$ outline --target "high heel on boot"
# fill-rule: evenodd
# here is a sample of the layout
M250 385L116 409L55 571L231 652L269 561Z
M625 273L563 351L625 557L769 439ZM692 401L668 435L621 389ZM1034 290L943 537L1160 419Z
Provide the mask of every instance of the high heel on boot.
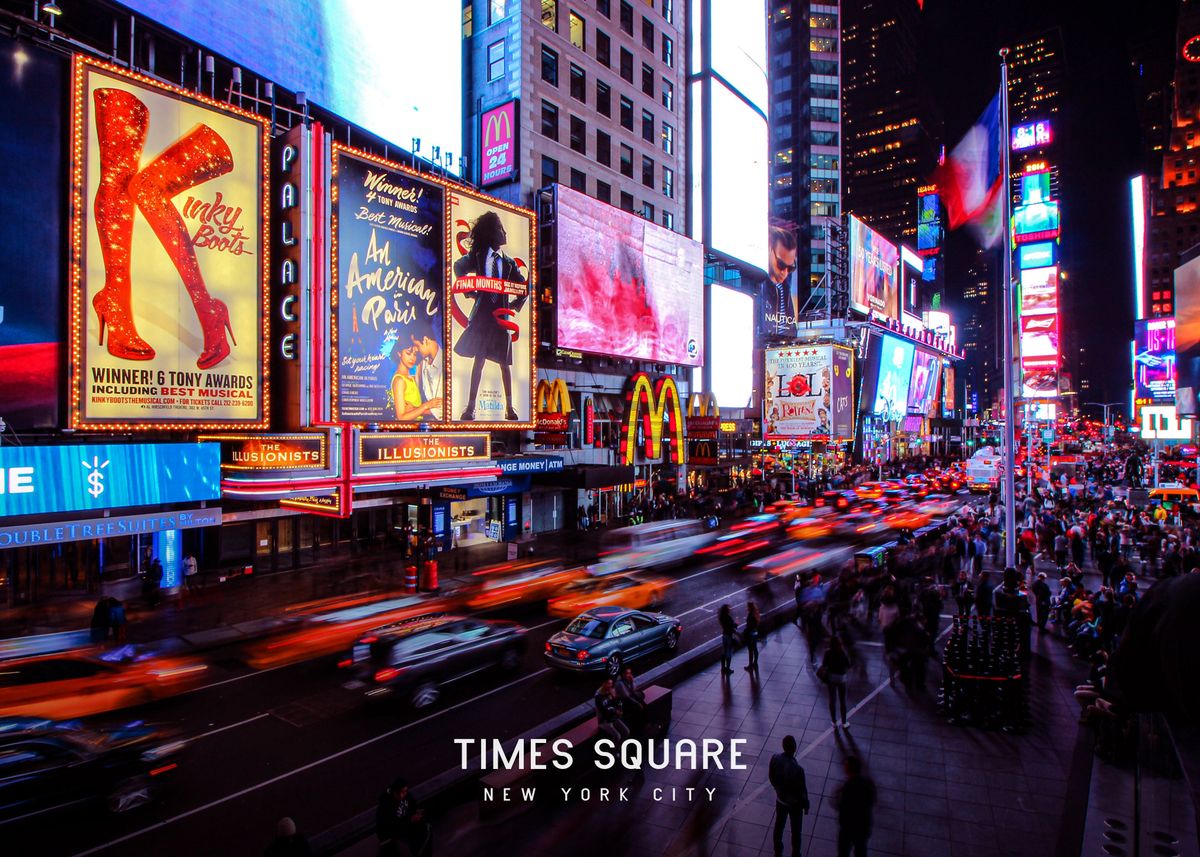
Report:
M197 362L198 369L208 369L218 364L228 356L231 349L226 337L226 332L235 347L237 344L232 331L227 305L222 300L211 298L208 304L196 307L204 336L205 347Z
M155 350L139 336L134 326L131 311L117 299L105 288L95 294L92 302L94 310L99 320L99 344L103 346L106 327L108 332L108 340L107 349L110 354L121 359L136 360L149 360L155 357Z

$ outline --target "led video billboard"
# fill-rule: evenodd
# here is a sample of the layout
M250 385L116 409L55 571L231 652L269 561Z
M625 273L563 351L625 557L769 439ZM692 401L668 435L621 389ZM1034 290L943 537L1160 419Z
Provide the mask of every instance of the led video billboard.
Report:
M924 259L908 246L901 245L900 249L901 263L898 270L900 295L899 302L902 322L915 328L919 328L921 324L920 313L920 296L919 287L922 280L924 269Z
M704 357L703 247L696 241L565 187L557 186L557 345L561 348L614 356L692 366L702 365Z
M710 316L709 345L711 372L711 390L719 405L724 407L743 408L747 406L753 392L754 297L736 290L713 284L710 289Z
M1197 399L1200 394L1200 255L1176 267L1174 272L1176 367L1176 401L1177 415L1191 417L1200 416Z
M1048 201L1050 197L1050 186L1049 179L1050 175L1048 171L1038 171L1020 175L1020 200L1022 205L1026 205Z
M837 440L850 440L854 433L852 398L853 381L852 352L846 348L828 345L800 346L765 350L763 417L764 438L768 440L827 438Z
M1053 241L1042 241L1033 243L1023 244L1017 248L1018 268L1022 270L1033 268L1042 268L1056 264L1057 256L1056 250L1057 244Z
M943 392L943 417L948 418L953 418L957 407L956 386L956 371L953 365L947 360L943 370L943 382L942 386Z
M1052 142L1052 133L1049 121L1043 120L1014 126L1011 131L1011 147L1015 152L1047 145Z
M852 215L849 220L850 224L850 307L862 313L874 312L892 319L899 319L899 305L897 281L899 258L899 251L896 246Z
M879 365L874 399L871 412L886 419L899 419L906 412L915 351L915 345L911 341L884 334L879 340Z
M267 119L78 55L74 65L73 164L79 178L72 200L75 236L80 239L72 257L72 426L151 429L164 424L181 427L266 426L269 396L264 384L269 328L265 282L269 266L265 228L269 195Z
M1022 375L1022 397L1027 398L1055 398L1058 394L1058 373L1056 366L1053 361L1043 364L1036 363L1023 364Z
M1058 309L1057 298L1058 270L1057 265L1041 268L1025 269L1020 272L1021 300L1021 315L1042 315L1056 313Z
M1059 353L1058 320L1057 314L1024 316L1020 319L1020 339L1021 355L1023 359L1056 357Z
M293 0L285 5L234 0L122 0L124 5L289 90L306 93L307 100L403 148L411 147L414 138L421 139L421 154L428 157L435 146L457 155L448 170L460 174L462 146L462 5L458 3L372 3L355 0Z
M710 246L718 252L757 268L766 269L768 253L769 178L768 173L768 132L766 118L715 79L711 83L711 150L709 162L711 193L707 207L711 224Z
M941 360L935 354L917 349L914 354L912 373L907 400L907 413L912 414L928 415L936 400L941 370Z
M1134 321L1135 339L1134 365L1135 387L1135 403L1146 404L1175 404L1175 320L1171 318L1152 318Z
M767 55L767 39L766 16L747 14L744 0L710 0L711 68L725 80L735 91L739 92L764 113L768 110Z
M1017 244L1057 237L1060 229L1059 206L1056 201L1043 202L1017 206L1014 211L1013 218L1014 239Z

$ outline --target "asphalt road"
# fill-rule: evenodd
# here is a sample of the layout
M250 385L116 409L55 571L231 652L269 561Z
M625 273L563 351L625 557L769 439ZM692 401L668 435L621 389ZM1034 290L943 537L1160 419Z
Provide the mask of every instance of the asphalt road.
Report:
M530 629L524 663L516 673L484 672L446 689L437 706L417 712L397 704L367 705L361 694L346 689L332 657L255 672L237 663L235 651L214 653L210 682L190 693L104 719L111 723L142 719L178 729L190 743L176 776L160 802L118 817L83 809L68 810L71 823L62 823L60 815L42 815L0 825L0 835L9 843L29 843L11 852L53 855L223 855L260 854L281 816L292 816L310 837L372 808L381 789L399 774L418 784L460 764L454 737L511 738L587 700L598 682L596 677L565 676L543 665L543 642L567 622L548 618L539 606L493 613L490 617L515 619ZM715 612L728 600L742 616L749 589L764 609L792 599L790 580L774 579L765 598L760 576L743 571L740 564L709 564L679 567L663 611L684 621L679 654L719 636ZM661 655L633 664L639 672L663 661ZM813 545L813 551L832 551L833 546Z

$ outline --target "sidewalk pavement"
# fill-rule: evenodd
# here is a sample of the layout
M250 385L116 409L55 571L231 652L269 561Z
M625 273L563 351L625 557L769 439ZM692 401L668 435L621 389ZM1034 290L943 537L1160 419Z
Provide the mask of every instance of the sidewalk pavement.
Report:
M1030 691L1031 729L1022 736L949 725L935 710L939 673L931 669L927 691L913 695L889 684L878 640L858 642L859 661L849 684L850 731L830 728L826 690L811 668L801 633L789 624L766 639L757 676L743 670L744 652L735 657L735 673L726 681L716 665L674 686L671 739L745 739L747 770L648 770L632 778L612 776L591 786L629 787L629 802L572 801L555 794L539 795L534 806L515 818L492 825L478 823L475 804L438 823L438 849L461 855L488 854L496 841L520 841L527 857L646 855L744 857L771 857L774 796L767 779L768 762L787 733L797 737L811 802L803 833L803 855L836 855L837 818L833 800L844 779L841 760L850 753L860 756L879 793L869 851L872 855L1060 857L1078 846L1078 818L1088 790L1071 766L1079 751L1091 755L1090 742L1079 742L1078 708L1071 693L1085 670L1052 632L1034 633ZM705 788L716 788L712 801L703 797ZM696 788L690 801L682 789Z
M323 599L401 592L404 562L394 546L385 544L354 553L344 548L336 553L330 550L316 562L296 570L231 577L219 583L214 574L203 588L166 595L158 608L150 608L142 601L138 579L119 581L105 586L103 594L112 594L125 602L128 616L128 642L170 649L195 649L212 648L263 636L287 621L287 609ZM99 595L74 590L33 604L0 609L0 650L7 641L26 641L28 637L86 631ZM494 542L453 549L438 555L440 580L444 583L507 557L508 544ZM590 541L581 533L562 531L538 535L534 540L519 544L523 551L532 545L536 555L552 556L562 552L573 557L586 550Z

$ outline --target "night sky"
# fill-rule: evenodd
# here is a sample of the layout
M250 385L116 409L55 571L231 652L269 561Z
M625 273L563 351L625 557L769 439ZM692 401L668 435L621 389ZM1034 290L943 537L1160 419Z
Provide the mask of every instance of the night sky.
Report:
M982 111L999 84L998 48L1057 25L1061 29L1066 57L1064 95L1053 143L1046 154L1061 164L1063 241L1062 250L1070 294L1063 294L1064 324L1076 324L1078 345L1087 349L1082 374L1091 381L1091 391L1082 401L1128 401L1130 370L1126 341L1132 338L1133 308L1129 178L1145 170L1136 105L1134 55L1148 51L1169 58L1173 55L1176 1L1146 0L1123 4L1014 0L925 0L921 71L944 116L947 148L953 147ZM962 229L947 241L947 296L953 301L962 288L958 279L969 260L970 238Z

